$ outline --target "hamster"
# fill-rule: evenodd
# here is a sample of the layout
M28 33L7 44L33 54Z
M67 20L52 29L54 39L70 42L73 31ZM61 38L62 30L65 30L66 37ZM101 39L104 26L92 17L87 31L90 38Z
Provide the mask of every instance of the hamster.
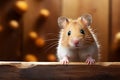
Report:
M77 19L76 20L70 19L66 17L62 16L58 18L58 26L61 28L60 33L60 37L58 42L57 51L57 56L59 61L63 64L68 64L70 62L77 62L81 61L82 62L86 62L88 64L93 64L96 62L94 61L99 61L99 46L96 36L92 30L90 24L91 26L92 20L92 16L89 14L85 14L83 15Z

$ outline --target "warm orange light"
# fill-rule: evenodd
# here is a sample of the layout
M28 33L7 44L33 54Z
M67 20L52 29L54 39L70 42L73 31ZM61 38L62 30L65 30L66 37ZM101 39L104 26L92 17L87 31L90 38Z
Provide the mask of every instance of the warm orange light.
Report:
M27 54L25 57L25 61L31 62L34 61L36 61L34 62L38 61L35 55L31 54Z
M55 55L51 53L51 54L48 55L48 60L51 61L56 61L56 56Z
M16 4L15 4L17 9L19 9L19 10L24 12L25 11L28 9L28 5L27 5L26 1L17 1Z
M15 20L11 20L9 24L10 24L10 27L14 28L14 29L19 27L19 23Z
M40 15L44 17L48 17L50 14L50 12L46 9L41 9L40 11Z
M119 40L120 40L120 32L118 32L115 36L116 39Z
M0 26L0 32L4 31L3 30L3 28L1 24Z
M37 33L33 31L34 32L30 32L29 34L30 38L35 39L38 37Z
M35 44L40 47L43 47L45 44L45 40L42 38L40 37L35 40Z

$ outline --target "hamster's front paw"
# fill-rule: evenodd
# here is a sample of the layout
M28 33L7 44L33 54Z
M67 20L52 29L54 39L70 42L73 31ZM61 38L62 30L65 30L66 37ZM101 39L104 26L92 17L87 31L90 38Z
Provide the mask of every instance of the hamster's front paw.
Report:
M61 60L59 61L63 64L68 64L69 62L68 58L66 57L65 57Z
M91 58L93 57L89 57L86 59L86 63L89 65L91 65L95 63L95 59Z

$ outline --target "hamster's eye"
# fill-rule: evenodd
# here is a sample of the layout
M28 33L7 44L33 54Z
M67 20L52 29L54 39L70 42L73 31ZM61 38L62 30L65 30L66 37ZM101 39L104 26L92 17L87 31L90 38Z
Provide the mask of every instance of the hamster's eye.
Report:
M82 29L81 28L80 33L85 34L84 30Z
M72 35L71 34L71 31L68 31L68 36Z

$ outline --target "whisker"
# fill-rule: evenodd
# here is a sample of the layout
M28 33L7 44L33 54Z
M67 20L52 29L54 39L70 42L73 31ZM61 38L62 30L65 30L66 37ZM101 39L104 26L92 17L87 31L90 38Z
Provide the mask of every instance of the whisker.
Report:
M84 39L94 39L91 37L87 37Z
M55 39L50 39L44 41L54 41L59 39L57 38L53 38Z
M47 35L54 34L56 33L47 33ZM58 35L57 33L56 35Z
M51 33L47 33L46 36L50 36L48 35L52 36L50 35L57 37L59 37L59 34Z
M47 51L55 46L57 46L57 43L53 45L48 48L47 49L45 52L46 54Z
M52 43L46 46L45 49L53 45L53 44L57 44L59 42L52 42Z

